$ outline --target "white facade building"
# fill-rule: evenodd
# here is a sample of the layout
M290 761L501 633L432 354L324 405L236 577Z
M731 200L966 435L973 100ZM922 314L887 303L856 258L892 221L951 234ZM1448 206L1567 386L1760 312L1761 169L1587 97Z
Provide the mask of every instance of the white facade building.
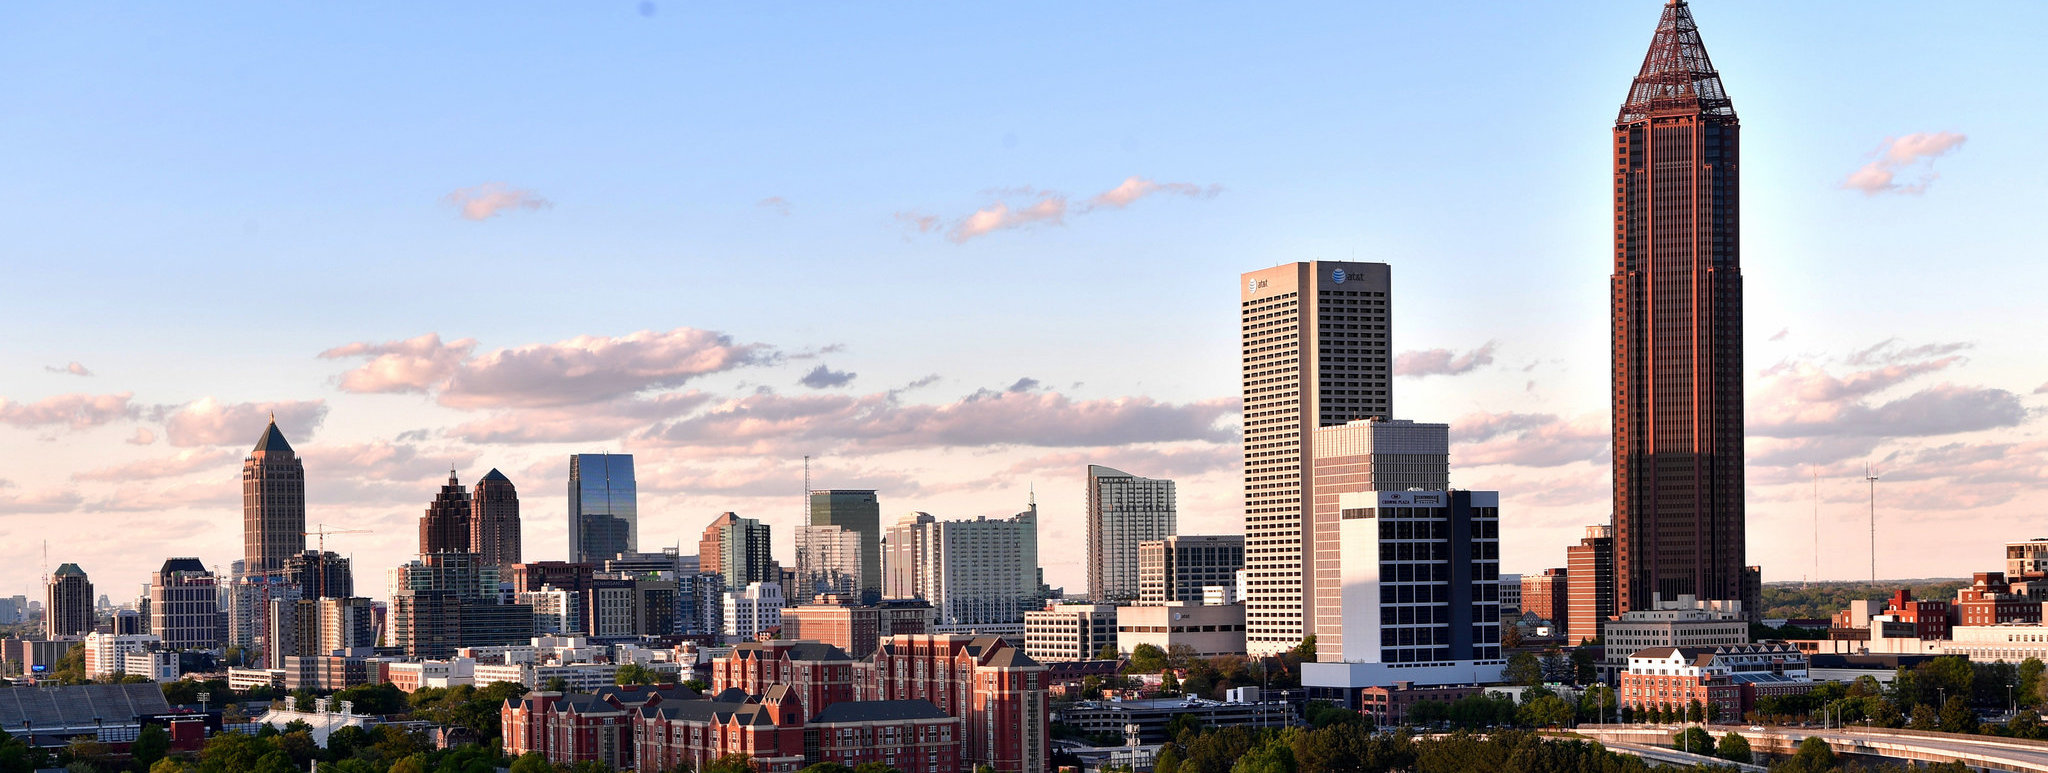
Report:
M725 637L736 640L751 640L760 632L780 627L782 610L785 604L779 583L753 582L741 590L727 591L724 600Z
M1140 597L1139 545L1172 537L1176 532L1175 484L1171 480L1140 477L1105 466L1089 465L1087 469L1087 564L1090 599L1098 603L1127 603Z
M125 672L127 656L132 653L143 652L162 645L162 639L154 634L137 634L121 635L96 633L87 634L84 640L84 657L85 677L91 679L101 679Z
M903 516L885 533L885 596L889 598L920 598L929 601L937 613L938 630L978 629L984 626L1014 626L1021 634L1024 613L1041 606L1038 555L1036 505L1008 519L977 518L973 520L941 521L923 512Z
M1026 655L1041 663L1066 662L1092 660L1104 645L1117 646L1118 607L1107 604L1059 604L1025 613L1024 647Z
M1170 652L1178 645L1188 647L1198 658L1245 654L1245 607L1241 604L1211 606L1189 602L1169 602L1161 604L1118 607L1116 619L1118 649L1124 653L1134 652L1138 646L1149 644Z
M1498 681L1505 662L1500 641L1498 574L1499 493L1476 491L1365 491L1340 494L1338 579L1344 613L1340 626L1318 629L1318 663L1303 663L1302 680L1313 696L1345 699L1358 688L1408 682L1418 685L1475 684Z

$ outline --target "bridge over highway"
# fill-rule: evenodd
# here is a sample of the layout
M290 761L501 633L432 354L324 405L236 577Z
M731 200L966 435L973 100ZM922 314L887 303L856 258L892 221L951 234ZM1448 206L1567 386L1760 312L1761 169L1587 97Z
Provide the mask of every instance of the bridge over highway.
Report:
M1753 731L1750 726L1725 725L1705 727L1717 739L1726 732L1736 732L1746 738L1756 753L1790 755L1807 736L1823 738L1837 754L1853 754L1923 762L1960 762L1974 768L2021 773L2048 773L2048 742L1958 734L1886 729L1834 729L1771 727ZM1685 726L1677 725L1580 725L1572 731L1616 747L1616 751L1636 753L1631 747L1661 747L1661 751L1670 751L1671 738Z

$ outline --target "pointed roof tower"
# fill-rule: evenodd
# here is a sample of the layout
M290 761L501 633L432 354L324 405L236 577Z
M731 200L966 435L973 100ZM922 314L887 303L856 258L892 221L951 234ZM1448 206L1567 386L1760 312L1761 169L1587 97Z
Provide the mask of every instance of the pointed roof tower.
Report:
M264 434L251 452L278 452L291 453L293 450L278 428L273 414L270 422Z
M1704 46L1696 24L1684 0L1668 0L1645 59L1620 110L1617 124L1643 120L1652 114L1672 111L1733 117L1734 109Z

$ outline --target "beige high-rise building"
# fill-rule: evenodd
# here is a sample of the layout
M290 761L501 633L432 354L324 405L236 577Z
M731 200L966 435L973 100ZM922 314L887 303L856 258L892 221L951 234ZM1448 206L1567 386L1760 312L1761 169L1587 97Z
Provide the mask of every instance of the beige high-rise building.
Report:
M287 559L305 552L305 484L303 467L273 419L245 462L243 474L244 536L244 574L251 576L274 576L283 570Z
M1311 518L1313 538L1307 541L1312 570L1304 574L1310 587L1311 633L1317 634L1319 653L1338 652L1329 646L1342 629L1346 610L1341 598L1345 551L1358 546L1345 544L1341 536L1342 507L1339 500L1347 493L1446 491L1449 487L1448 424L1398 420L1366 420L1318 428L1313 432L1315 489Z
M1390 266L1379 263L1319 261L1283 265L1244 274L1240 279L1245 498L1247 648L1253 655L1281 652L1301 642L1313 592L1303 548L1314 543L1309 513L1312 502L1311 436L1316 427L1392 416Z

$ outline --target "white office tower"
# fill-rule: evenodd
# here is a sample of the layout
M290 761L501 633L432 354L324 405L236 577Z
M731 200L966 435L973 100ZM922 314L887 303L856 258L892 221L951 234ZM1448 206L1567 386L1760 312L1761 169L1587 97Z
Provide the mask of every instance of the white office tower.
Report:
M1087 564L1090 599L1098 603L1128 603L1140 596L1139 549L1142 543L1163 540L1176 534L1175 489L1173 481L1140 477L1104 466L1089 465L1087 469Z
M779 583L753 582L743 589L727 591L724 597L724 635L731 641L752 641L760 632L780 627L782 623L782 609L786 606Z
M884 533L885 595L890 598L922 598L935 608L939 627L1013 626L1021 632L1025 613L1040 606L1036 505L1006 520L980 517L973 520L941 521L924 512L905 515Z
M1499 493L1454 490L1445 492L1348 492L1339 495L1340 597L1345 612L1338 626L1318 631L1318 662L1303 664L1302 678L1311 695L1352 705L1360 687L1407 682L1422 685L1496 682L1505 663L1501 650L1498 605Z

